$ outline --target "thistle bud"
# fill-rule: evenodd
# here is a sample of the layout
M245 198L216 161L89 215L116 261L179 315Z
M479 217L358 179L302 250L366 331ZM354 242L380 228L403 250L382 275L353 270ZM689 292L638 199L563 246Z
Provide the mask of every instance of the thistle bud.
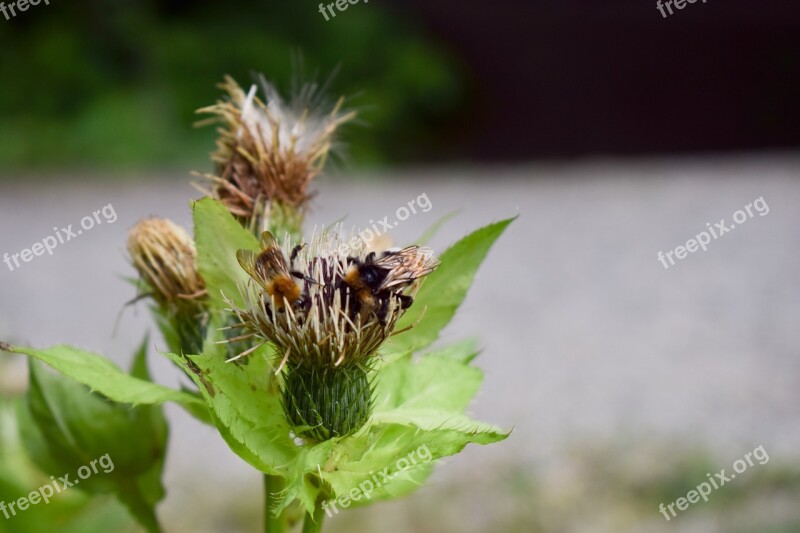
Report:
M182 350L188 353L199 353L202 347L203 335L203 317L205 289L204 283L196 268L196 252L194 242L183 229L166 219L151 217L141 221L129 231L128 250L133 265L150 291L147 295L152 296L173 326L179 338Z
M242 309L234 309L247 333L241 338L252 337L274 344L278 351L277 372L283 371L283 405L286 418L298 436L316 441L347 435L359 429L369 419L372 403L371 374L376 354L383 343L394 333L398 320L413 302L413 297L422 279L439 266L430 249L412 246L397 251L367 252L363 243L355 248L346 245L354 239L342 240L338 235L323 232L315 236L310 243L291 247L288 240L280 247L270 233L262 235L262 252L239 251L238 261L252 279L242 291L246 306ZM240 355L252 352L259 344Z
M255 84L247 93L231 78L227 76L221 87L228 95L214 105L197 111L214 115L210 122L221 123L215 151L212 155L216 174L205 176L212 181L211 189L205 192L223 203L243 224L257 234L269 228L283 227L298 235L310 197L310 183L322 170L328 154L334 142L335 132L340 125L354 117L356 113L342 111L343 98L332 106L327 106L316 85L306 85L289 104L285 103L270 83L262 77L261 82L265 100L259 100Z

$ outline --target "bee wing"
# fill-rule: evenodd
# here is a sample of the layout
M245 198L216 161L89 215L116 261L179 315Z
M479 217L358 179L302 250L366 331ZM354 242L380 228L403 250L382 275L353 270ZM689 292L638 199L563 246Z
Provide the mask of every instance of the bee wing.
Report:
M256 262L256 270L266 279L272 279L278 276L289 276L289 270L287 262L282 250L277 247L271 247L262 251L258 256Z
M426 247L410 246L395 252L389 252L373 262L373 264L388 271L387 275L379 287L378 291L409 285L418 279L429 274L439 265L439 261L435 258L431 249Z
M276 238L272 233L268 231L263 231L260 237L260 246L261 250L266 250L270 248L279 248L279 244Z
M285 258L280 248L270 247L259 253L243 249L237 251L237 259L242 268L255 280L267 290L271 280L279 276L289 276L288 269Z
M266 289L266 280L263 280L257 268L258 254L251 250L239 249L236 254L237 259L240 265L247 274Z

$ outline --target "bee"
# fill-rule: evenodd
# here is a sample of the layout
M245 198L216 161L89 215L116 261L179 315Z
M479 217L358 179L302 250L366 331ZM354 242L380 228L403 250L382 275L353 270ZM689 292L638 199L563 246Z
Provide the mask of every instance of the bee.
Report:
M270 232L264 231L260 240L261 252L257 253L250 250L237 250L237 259L242 268L256 281L262 286L273 302L276 310L283 311L287 303L291 306L300 305L303 301L303 285L300 281L306 279L302 273L292 269L298 254L304 245L298 245L293 248L288 263L275 237Z
M341 282L341 287L349 294L355 313L360 314L363 322L374 313L383 324L393 302L399 303L400 309L405 310L413 303L413 298L402 291L421 278L431 273L439 264L428 247L410 246L399 250L389 250L381 253L380 258L376 252L370 252L363 260L353 257L347 257L347 264Z

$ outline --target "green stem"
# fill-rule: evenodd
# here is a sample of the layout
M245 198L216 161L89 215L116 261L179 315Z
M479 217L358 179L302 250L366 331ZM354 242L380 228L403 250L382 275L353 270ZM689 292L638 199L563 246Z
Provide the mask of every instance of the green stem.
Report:
M126 506L133 516L148 533L161 533L162 531L157 519L153 505L152 505L143 498L139 489L134 482L123 482L119 496L120 501Z
M308 513L306 514L303 526L302 533L319 533L322 529L325 513L318 501L313 515Z
M284 533L286 530L286 515L285 511L278 516L275 516L271 509L273 495L279 493L284 487L283 477L277 476L273 476L268 474L264 474L264 533Z

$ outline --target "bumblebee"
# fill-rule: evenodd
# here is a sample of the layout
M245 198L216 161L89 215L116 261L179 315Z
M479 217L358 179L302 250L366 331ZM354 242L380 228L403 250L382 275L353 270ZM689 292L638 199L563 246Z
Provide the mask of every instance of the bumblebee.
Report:
M287 303L291 306L300 305L303 301L303 286L301 282L305 277L302 273L292 270L294 262L303 245L297 245L293 249L288 262L275 237L270 232L264 231L260 240L261 252L257 253L250 250L237 250L237 259L242 268L255 280L259 283L271 298L276 310L283 311Z
M405 289L433 271L440 264L433 256L432 249L416 246L409 246L402 249L382 252L379 258L376 252L369 253L363 260L353 257L347 257L347 264L342 277L340 286L349 298L353 310L365 322L373 313L383 324L391 306L396 302L403 311L413 303L413 297L403 293Z

